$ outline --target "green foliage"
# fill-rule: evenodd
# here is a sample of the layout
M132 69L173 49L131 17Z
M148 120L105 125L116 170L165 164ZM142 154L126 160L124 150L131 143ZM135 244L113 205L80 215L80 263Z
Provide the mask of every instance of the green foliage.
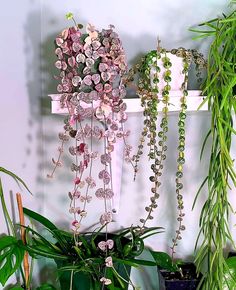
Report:
M167 262L172 259L166 254L151 252L156 262L136 258L144 251L144 240L153 235L160 233L163 229L159 227L144 228L136 227L131 227L120 230L107 236L102 232L106 226L103 226L94 232L78 235L78 246L76 245L72 234L59 229L49 220L43 216L27 208L23 208L24 214L40 226L40 232L29 226L25 227L26 231L26 242L25 246L16 236L16 227L21 225L13 225L6 207L2 186L0 179L0 195L2 206L8 222L12 229L12 236L5 236L0 239L0 283L4 286L9 277L21 268L21 264L23 260L25 251L33 258L46 257L55 260L58 266L59 277L66 275L70 277L72 270L74 277L84 277L85 281L89 281L92 289L100 289L101 285L100 280L101 276L105 269L105 259L108 255L112 257L113 261L113 268L106 268L106 277L114 282L106 288L108 289L125 289L129 280L129 267L139 267L140 265L153 266L162 265L162 268L173 269L173 265ZM114 247L106 252L100 250L98 246L99 242L108 239L113 239L114 243ZM0 171L11 176L28 190L29 190L23 180L13 173L1 167ZM55 289L55 287L49 284L45 284L38 287L37 290L46 290ZM42 227L48 231L50 237L41 234ZM14 290L23 289L19 286L14 286ZM120 271L123 273L121 276Z
M224 17L211 20L200 25L205 26L208 30L196 29L191 30L201 34L197 38L208 36L213 37L208 56L208 66L207 77L203 87L203 95L207 95L204 101L209 103L209 109L212 113L211 128L206 140L209 136L212 138L212 143L208 176L203 183L207 182L208 186L208 197L202 209L200 220L200 232L203 236L203 240L197 253L196 260L197 271L201 271L207 261L207 269L203 276L203 285L204 289L223 289L224 275L228 268L223 255L223 249L229 241L233 246L234 244L228 224L229 215L232 210L231 206L228 200L228 190L230 190L232 185L236 187L236 175L234 167L234 163L230 154L232 135L236 133L233 127L233 121L232 117L236 112L236 100L235 96L236 88L236 52L236 10ZM205 146L206 141L205 139L203 146Z
M28 216L34 220L38 222L46 228L53 231L53 230L57 230L57 227L51 222L46 218L39 214L27 208L23 208L23 210L24 214Z
M157 252L150 250L150 252L156 263L156 264L159 268L169 270L167 271L173 272L178 271L178 268L176 264L174 264L171 258L167 253L161 252Z
M114 267L110 275L114 278L114 285L118 285L122 287L123 283L121 278L117 274L115 269L118 267L125 267L130 266L135 267L139 267L139 265L156 266L159 264L157 262L160 258L159 265L163 265L164 268L173 269L172 263L167 263L165 259L172 260L167 254L162 256L162 254L151 251L156 262L135 258L143 252L145 246L143 240L150 236L161 232L162 228L158 227L144 228L141 232L139 227L131 227L123 229L112 234L108 234L108 239L113 239L114 243L114 247L108 251L108 253L100 250L97 245L101 241L106 239L105 234L102 233L104 226L94 232L78 235L79 246L75 246L74 238L72 234L59 229L45 217L31 210L24 208L24 213L49 231L51 238L45 237L30 227L26 227L27 239L27 243L25 247L26 251L35 258L43 256L54 259L58 266L60 276L72 271L76 276L76 273L82 273L88 276L92 283L96 283L100 279L105 267L104 262L107 255L112 256ZM54 238L53 242L50 241Z
M34 221L40 225L40 232L30 227L26 227L26 243L25 245L15 237L7 236L0 239L0 249L2 253L0 260L1 264L0 273L0 282L4 285L9 277L19 268L23 259L25 251L29 253L31 257L35 258L44 257L50 258L55 260L59 269L59 276L64 275L73 271L74 275L77 273L82 273L95 285L99 280L105 268L105 259L107 255L112 256L114 267L110 271L110 275L114 281L114 288L112 284L109 289L122 289L125 284L123 280L124 278L119 276L117 270L121 267L140 267L138 265L155 266L159 263L137 258L143 251L145 246L143 240L150 236L161 232L162 228L158 227L144 228L141 232L139 227L132 227L123 229L112 234L109 233L107 238L103 232L104 226L94 232L78 235L79 246L75 246L74 238L72 234L59 229L50 221L41 215L24 207L23 212ZM114 240L114 247L106 253L98 248L98 243L109 238ZM172 265L165 264L166 256L159 255L152 251L154 257L156 262L160 258L159 264L172 270ZM48 231L51 237L46 237L41 234L42 226ZM49 285L42 285L40 289L54 289ZM5 258L6 263L2 263Z
M46 283L36 288L36 290L55 290L58 289L53 286L53 285Z
M73 13L70 12L66 14L66 19L68 20L72 20L74 16Z
M69 12L65 15L65 16L67 20L72 20L74 22L75 26L76 26L80 29L84 28L83 27L83 25L79 23L80 24L77 24L74 18L74 17L73 13Z
M23 260L24 256L24 250L22 242L11 236L4 236L0 238L0 283L4 286L10 276L17 270L18 270Z
M11 219L8 211L6 205L3 190L1 179L0 180L0 198L2 207L6 220L8 226L10 227L12 236L4 236L0 238L0 283L4 286L9 277L19 269L21 268L21 264L23 259L25 250L21 240L16 239L16 231ZM31 193L25 182L18 176L12 172L0 166L0 172L1 172L12 177L19 185L23 185L24 188ZM19 288L14 287L15 289ZM24 281L24 276L23 279Z
M236 289L236 257L231 257L227 259L226 260L226 266L224 270L224 273L223 288L221 289L225 290L232 289Z
M12 172L2 167L0 167L0 172L4 172L3 173L8 175L12 177L16 182L24 186L27 191L31 193L31 192L26 184L22 179Z

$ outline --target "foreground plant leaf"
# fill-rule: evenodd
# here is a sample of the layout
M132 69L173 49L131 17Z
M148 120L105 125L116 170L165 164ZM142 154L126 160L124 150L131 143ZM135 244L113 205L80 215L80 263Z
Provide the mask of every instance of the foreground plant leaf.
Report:
M224 273L223 290L233 289L236 289L236 257L231 257L226 260L226 263L228 267L228 270L226 267L227 271L226 269Z
M24 214L25 214L31 218L35 220L47 228L51 230L58 230L58 229L53 223L43 216L27 208L23 208L23 210Z
M19 268L23 260L25 251L23 247L23 244L21 240L17 240L15 237L9 236L4 236L0 238L0 283L4 286L6 282L12 274L14 274Z
M0 167L0 172L2 172L10 176L14 179L15 179L15 181L23 185L28 192L32 194L25 182L19 177L17 175L10 171L2 167Z
M54 290L58 289L53 286L53 285L46 283L42 285L41 285L35 289L38 290L53 290L56 289Z
M194 205L205 183L208 185L208 195L201 212L199 225L200 229L196 245L196 255L195 262L198 274L205 268L201 281L202 289L235 289L235 287L225 288L226 284L230 283L230 277L225 278L230 272L224 257L224 249L229 243L232 247L236 247L229 226L230 213L234 214L228 198L228 192L232 186L236 186L236 177L235 166L231 151L231 146L232 138L236 132L233 126L233 118L236 112L236 100L235 96L236 84L235 68L236 58L235 50L236 46L236 11L234 6L231 13L201 24L201 26L206 25L215 31L210 33L213 37L208 56L208 68L206 80L202 88L203 93L206 97L204 102L208 102L209 108L211 112L211 128L203 144L201 155L202 156L206 141L210 136L211 144L210 161L208 175L197 192ZM204 36L210 36L207 32ZM231 4L236 4L233 0ZM199 239L201 234L201 244ZM200 246L197 250L198 244Z
M172 272L178 271L178 267L173 262L171 258L167 253L163 252L158 252L150 250L149 251L154 259L156 263L156 265L160 268L165 269Z

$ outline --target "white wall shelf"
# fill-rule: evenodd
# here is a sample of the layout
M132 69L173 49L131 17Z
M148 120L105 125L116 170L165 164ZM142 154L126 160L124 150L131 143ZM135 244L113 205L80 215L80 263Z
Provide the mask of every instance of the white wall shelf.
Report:
M190 90L188 91L187 102L187 111L206 111L208 110L208 106L207 102L199 109L198 109L200 105L203 101L205 96L201 96L201 91L197 90ZM180 109L180 99L182 95L181 91L171 91L170 94L170 99L168 109L169 107L169 112L173 112L181 110ZM125 99L124 100L127 105L127 109L126 112L129 113L134 113L141 112L143 111L143 107L141 106L141 102L140 98L132 98L128 99L129 98ZM52 95L48 95L52 98L51 105L51 112L54 114L64 114L68 113L68 112L67 108L61 108L60 105L60 95L58 94L54 94ZM163 105L164 104L160 101L158 105L158 111L162 111ZM82 104L86 105L85 103Z

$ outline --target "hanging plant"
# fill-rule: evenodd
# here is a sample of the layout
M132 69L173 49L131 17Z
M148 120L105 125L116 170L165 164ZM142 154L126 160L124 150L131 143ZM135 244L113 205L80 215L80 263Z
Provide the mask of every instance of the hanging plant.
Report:
M48 177L52 178L57 167L61 166L61 158L65 143L70 139L74 140L74 145L69 147L69 153L75 158L70 168L74 173L73 189L69 192L70 204L69 211L72 216L71 225L73 232L75 246L78 247L80 241L80 229L87 214L87 205L94 197L104 202L104 211L100 217L100 224L104 227L107 234L109 224L113 218L111 201L114 195L111 164L112 154L118 140L122 139L124 143L125 160L132 162L129 156L131 148L126 141L129 131L125 131L123 125L127 118L126 111L126 105L123 101L126 91L121 79L127 68L124 51L120 40L112 25L107 29L99 31L92 25L88 23L85 34L81 32L82 25L77 25L64 30L57 37L55 42L56 46L55 53L58 59L55 64L60 72L57 90L61 94L60 105L68 110L68 115L65 120L64 132L60 133L61 145L59 149L59 155L56 162L53 158L54 168ZM94 140L98 141L103 144L101 148L102 152L94 151ZM100 159L100 170L97 178L93 173L94 166L99 166L97 159ZM105 276L100 279L102 283L108 285L108 281ZM73 15L69 14L68 18L74 20ZM104 251L107 253L105 259L108 255L108 251Z
M236 180L235 165L231 153L231 145L232 137L236 132L233 126L233 116L236 111L236 100L235 96L236 78L236 45L235 41L236 37L236 12L234 8L232 13L200 24L200 28L191 30L201 34L197 38L208 36L214 37L213 38L208 54L208 67L206 79L202 87L204 96L206 95L204 102L208 102L209 109L211 112L211 127L203 144L201 156L208 138L211 137L211 146L210 161L208 175L197 193L194 204L204 184L207 183L208 189L208 195L201 212L199 237L203 237L202 241L197 240L196 246L199 245L196 256L197 271L204 271L202 282L202 289L226 289L222 287L228 284L229 269L224 257L224 248L230 244L233 248L235 246L229 226L229 222L230 212L234 213L228 198L228 193L232 188L236 186ZM206 29L202 30L201 27L205 25ZM228 276L224 275L228 272Z
M115 192L113 187L111 162L113 152L118 141L123 139L124 149L124 158L134 167L133 162L130 156L131 146L127 144L126 139L130 133L123 126L127 119L126 106L123 100L126 93L123 77L127 68L124 52L119 38L112 25L107 29L99 31L89 24L86 29L86 33L82 33L80 29L83 25L78 25L64 30L56 37L56 54L58 59L55 64L60 71L59 82L57 89L61 95L60 100L61 109L65 109L68 113L64 123L64 131L59 134L61 142L57 159L53 159L54 168L48 177L52 178L56 169L62 165L61 158L66 141L73 140L75 145L69 147L69 153L75 159L70 168L74 173L73 189L69 192L70 204L69 211L72 216L71 226L73 235L67 241L72 248L72 256L64 264L56 263L64 271L70 271L70 288L76 279L75 273L85 271L87 280L94 282L99 290L102 283L102 289L112 289L119 286L123 289L127 288L129 284L135 289L135 287L130 279L126 265L135 267L139 264L148 265L157 265L167 259L168 255L162 255L150 250L156 262L133 259L144 251L144 239L159 232L160 228L156 227L141 229L133 226L113 234L109 233L109 224L113 221L112 202ZM81 228L88 213L87 204L95 197L104 203L104 210L100 216L101 227L93 233L84 233ZM102 152L94 151L94 139L101 144ZM94 166L101 166L98 176L94 176L93 171ZM164 265L169 269L176 269L176 266L169 262ZM125 273L119 275L117 268L120 264ZM36 216L39 222L42 217ZM30 217L32 213L26 210ZM73 20L74 16L68 15Z
M185 124L187 105L187 98L188 92L187 88L189 67L191 62L194 62L199 82L201 82L201 70L206 67L206 62L201 54L196 50L187 50L183 48L173 49L169 52L159 47L157 50L149 52L135 67L130 70L125 82L133 82L137 74L137 93L141 99L141 106L143 107L144 123L137 152L133 158L134 164L134 180L138 172L138 164L143 153L145 138L148 138L147 145L149 148L148 158L152 161L151 168L153 175L149 178L152 184L151 192L150 203L145 209L147 213L146 217L140 219L141 225L141 229L144 229L148 220L153 219L152 213L158 205L157 201L160 195L161 177L162 175L167 152L168 113L171 90L178 90L180 95L180 110L178 118L178 138L179 140L177 148L178 152L177 160L176 183L175 181L178 214L177 219L178 225L171 249L172 255L172 260L174 259L175 249L181 237L181 232L186 229L183 224L184 210L183 196L182 194L183 184L181 181L183 177L183 168L185 161ZM172 71L176 71L171 62L172 54L182 58L182 66L180 74L182 82L173 83ZM159 115L158 110L162 112L162 117L160 123L160 129L157 128L157 120ZM174 83L174 88L170 86ZM162 103L162 109L159 108Z

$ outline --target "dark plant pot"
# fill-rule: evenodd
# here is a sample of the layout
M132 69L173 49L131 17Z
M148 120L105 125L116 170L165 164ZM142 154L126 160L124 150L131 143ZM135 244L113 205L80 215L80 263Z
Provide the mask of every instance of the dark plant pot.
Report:
M171 272L164 270L159 270L159 272L160 290L165 290L163 289L170 290L192 290L197 289L198 284L200 281L200 277L197 277L196 272L196 268L194 264L190 263L185 263L187 264L181 265L182 272L182 276L180 272Z
M86 273L82 272L78 272L73 275L73 285L72 289L75 290L100 290L102 285L100 281L94 281L93 277L90 275ZM69 290L70 286L71 272L67 271L69 272L62 272L59 277L60 284L61 288L61 290ZM119 274L120 276L127 280L127 276L130 276L131 268L131 266L124 265L118 264L113 262L113 265L116 270ZM113 287L119 287L115 289L129 290L128 289L128 284L123 281L125 288L120 288L120 286L119 282L115 280L116 281L112 281ZM95 239L95 243L97 244L101 241L106 240L105 236L106 235L102 234ZM123 246L129 242L128 238L123 237L121 240L122 247ZM64 264L63 262L59 261L55 261L58 267L59 268L63 266L67 266L69 264ZM108 234L107 239L111 239L115 236L112 234ZM114 250L116 250L116 246L114 244ZM106 285L104 289L108 289ZM86 237L89 239L89 236Z
M236 252L232 252L232 251L228 253L228 258L233 257L235 257L236 256Z

